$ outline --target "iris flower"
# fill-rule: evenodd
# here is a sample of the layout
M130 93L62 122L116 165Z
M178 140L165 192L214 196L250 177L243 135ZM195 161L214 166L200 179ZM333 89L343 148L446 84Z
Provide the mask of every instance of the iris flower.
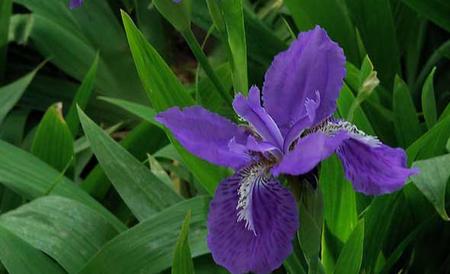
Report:
M336 104L345 74L345 57L342 49L328 37L327 32L318 26L300 35L287 50L277 55L266 73L262 94L255 85L250 88L248 98L238 93L233 102L234 111L249 124L238 125L199 106L181 108L175 107L158 114L157 120L169 128L180 143L192 153L212 163L235 169L235 174L220 183L210 206L208 221L208 245L215 261L233 273L267 273L279 267L292 250L292 241L299 226L297 206L294 197L276 178L279 174L300 175L309 172L320 162L336 152L343 164L346 176L352 183L355 190L370 195L376 195L393 192L402 187L409 176L417 171L406 167L405 151L382 144L376 137L370 136L359 130L352 123L332 117L336 109Z

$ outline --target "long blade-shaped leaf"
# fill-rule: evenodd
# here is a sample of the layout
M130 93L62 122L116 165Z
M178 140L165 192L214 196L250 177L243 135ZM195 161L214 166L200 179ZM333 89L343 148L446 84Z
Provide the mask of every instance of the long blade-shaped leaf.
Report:
M116 142L90 119L79 109L78 115L84 131L91 145L93 151L105 172L125 202L129 207L137 218L141 221L149 217L156 212L161 210L181 200L181 199L174 191L152 174L150 170L147 168Z
M394 77L400 70L400 60L393 16L389 0L377 0L355 1L347 0L346 2L350 14L356 28L358 29L367 52L373 62L375 69L379 72L379 76L382 84L390 89L393 83Z
M146 160L147 153L153 153L168 143L165 133L154 126L144 122L142 122L133 129L134 130L129 131L127 135L119 144L123 147L139 160L142 161ZM89 173L89 174L80 187L96 198L102 200L106 195L111 185L112 184L99 164Z
M206 244L206 219L208 208L209 199L204 197L199 197L182 202L155 215L125 232L121 234L102 248L102 250L93 257L80 274L101 273L113 273L117 274L140 273L157 273L169 267L173 260L173 249L175 245L186 210L192 210L192 215L189 241L193 257L205 254L208 252Z
M0 183L29 199L32 199L49 194L57 195L73 199L82 203L96 210L103 215L106 220L115 226L119 231L124 229L124 225L114 216L100 204L91 197L72 182L50 166L33 155L3 141L0 141Z
M420 160L443 154L446 150L445 147L447 142L450 137L450 115L449 115L438 122L429 130L425 133L411 145L407 149L408 160L410 163L415 160Z
M145 90L152 104L156 111L162 111L170 107L177 106L183 107L194 104L194 102L165 62L150 44L146 40L142 33L138 30L129 16L122 12L122 17L129 43L136 66ZM218 183L228 173L223 169L219 168L200 159L187 152L184 148L171 137L172 141L182 157L185 163L198 180L210 194L213 194Z
M157 126L161 127L161 123L160 125L154 118L156 114L155 110L154 110L150 107L136 103L131 102L124 100L112 98L104 97L99 97L99 99L105 101L121 108L131 113L144 120Z
M98 52L90 68L86 74L79 88L76 93L71 106L66 116L66 120L71 132L74 137L77 135L79 127L79 121L77 113L77 105L83 110L85 109L93 92L94 88L95 80L97 72L99 60L99 55Z
M359 273L363 256L364 232L364 219L362 219L355 228L348 239L343 248L341 252L337 261L336 266L334 273L336 274Z
M7 85L0 88L0 125L9 111L14 107L17 102L21 97L26 89L33 79L40 67L34 70L26 75Z
M176 245L173 264L172 265L172 274L194 274L194 268L190 250L188 238L189 234L189 228L191 217L191 212L188 212L184 220L178 240Z
M227 34L229 50L230 48L233 82L235 91L238 92L247 93L248 86L247 65L247 49L244 25L243 4L243 0L229 0L227 1L219 1Z
M0 226L0 262L3 264L10 274L21 274L26 273L33 274L48 273L61 274L66 273L48 257L38 250L6 229Z
M403 81L402 79L397 76L395 80L394 87L393 102L394 118L394 122L396 133L397 139L402 147L406 147L413 143L421 134L421 130L415 107L409 90L407 85Z
M433 79L434 79L435 68L434 68L427 77L423 86L421 99L422 103L422 107L425 120L428 129L431 129L433 127L437 120L436 99L435 99Z
M47 196L35 200L15 210L8 212L0 217L0 225L6 228L33 246L45 252L58 262L70 273L77 273L89 259L108 241L118 233L100 214L88 207L74 200L56 196Z

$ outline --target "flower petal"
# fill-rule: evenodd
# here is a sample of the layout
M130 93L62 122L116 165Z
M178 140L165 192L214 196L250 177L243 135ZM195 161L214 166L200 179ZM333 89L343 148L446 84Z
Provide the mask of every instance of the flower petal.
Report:
M265 110L261 105L260 100L260 91L256 86L252 86L249 91L249 95L247 99L241 94L237 94L233 102L233 106L237 114L241 117L249 122L255 129L264 140L269 142L277 146L281 151L283 144L283 138L279 129L275 122Z
M264 106L267 111L274 119L283 134L286 134L290 127L300 119L307 115L308 109L314 109L315 113L314 118L313 125L321 121L333 113L336 108L336 102L338 95L343 83L343 79L345 75L345 57L341 48L329 38L325 30L317 26L312 30L300 34L297 40L292 43L289 49L277 55L272 64L266 73L263 91ZM320 105L316 108L309 108L307 105L308 100L316 101L316 92L320 93Z
M176 107L169 109L157 115L156 120L160 122L170 129L178 141L190 152L212 163L237 169L245 165L251 159L244 151L230 150L229 145L232 139L234 143L246 145L248 135L244 130L228 120L216 114L210 112L197 106L181 109Z
M298 141L293 150L290 151L285 155L280 163L272 169L272 173L276 176L282 173L286 174L295 175L305 174L314 168L315 166L335 152L336 150L343 141L349 138L349 135L344 131L340 131L332 135L328 135L321 132L314 132L298 140Z
M406 155L403 149L397 148L392 148L383 144L375 145L366 142L362 139L351 138L343 142L337 153L343 164L346 176L352 183L356 191L371 195L377 195L394 192L402 187L406 182L408 177L417 173L418 169L409 169L406 165Z
M78 8L79 7L83 4L83 0L70 0L69 4L69 8L72 9Z
M254 182L249 200L254 230L247 228L245 220L238 220L238 208L239 193L242 181L248 179L244 170L221 182L218 187L214 198L211 203L208 219L208 245L212 253L215 262L225 267L232 273L245 273L249 272L260 273L269 273L279 267L292 250L292 241L298 228L298 214L295 201L291 193L272 177L263 183Z

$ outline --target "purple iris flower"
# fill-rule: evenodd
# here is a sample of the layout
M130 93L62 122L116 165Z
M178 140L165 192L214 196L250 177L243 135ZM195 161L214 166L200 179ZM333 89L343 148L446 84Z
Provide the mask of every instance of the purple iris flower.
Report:
M403 186L408 177L418 171L407 168L405 152L401 149L386 146L375 137L367 135L348 122L332 116L336 109L336 103L345 75L345 57L341 48L331 40L322 28L318 27L301 34L289 49L277 55L266 74L262 95L256 86L251 87L248 97L238 94L233 101L234 110L249 125L239 125L197 106L181 109L174 107L159 114L156 119L169 128L184 147L194 154L212 163L233 168L235 174L221 182L211 203L208 220L208 245L215 261L233 273L267 273L279 267L292 250L292 240L299 226L297 206L293 195L277 181L276 176L281 174L298 175L308 173L320 162L336 152L343 164L347 178L352 181L355 190L366 194L375 195L396 191Z
M69 8L72 9L74 9L80 7L83 3L84 0L70 0L69 4Z

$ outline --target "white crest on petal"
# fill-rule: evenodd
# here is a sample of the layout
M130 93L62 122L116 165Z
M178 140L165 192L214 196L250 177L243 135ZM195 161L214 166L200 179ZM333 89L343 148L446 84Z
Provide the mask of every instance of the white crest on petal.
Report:
M252 196L254 189L259 187L263 184L267 183L270 179L270 175L267 174L267 170L263 164L256 164L243 169L240 173L241 175L240 186L238 190L238 197L239 195L238 203L236 209L238 210L237 217L238 217L237 222L245 221L245 227L250 230L256 235L256 231L254 225L252 213Z
M356 139L372 147L376 147L382 144L376 136L369 135L364 132L360 130L353 124L347 121L338 119L332 119L332 118L324 121L317 126L310 130L310 132L322 132L328 135L334 134L340 131L345 131L350 134L352 138Z

